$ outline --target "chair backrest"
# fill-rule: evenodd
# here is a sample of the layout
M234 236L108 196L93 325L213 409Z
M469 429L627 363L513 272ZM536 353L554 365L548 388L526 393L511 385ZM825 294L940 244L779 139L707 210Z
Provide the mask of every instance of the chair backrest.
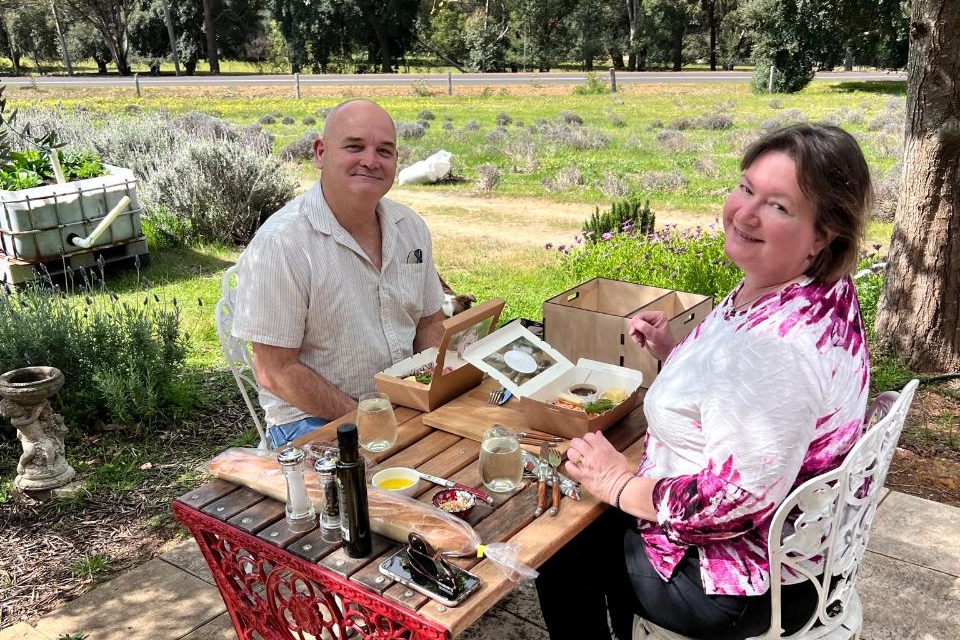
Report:
M770 630L760 638L782 638L781 617L781 576L788 571L806 576L818 591L818 608L802 630L789 637L801 637L817 624L816 637L823 637L838 626L854 623L857 632L863 620L848 621L848 615L855 607L858 617L860 604L854 588L859 564L865 552L873 519L880 501L885 479L910 405L919 382L913 379L900 393L887 392L878 396L866 416L867 430L847 455L840 467L810 479L795 489L778 508L772 522L768 538L771 572L772 613Z
M256 398L259 392L252 356L246 342L232 335L233 317L238 279L235 266L231 266L225 271L221 285L221 297L216 306L215 313L218 337L227 362L260 437L259 449L271 449L270 443L257 405L251 398L251 394Z

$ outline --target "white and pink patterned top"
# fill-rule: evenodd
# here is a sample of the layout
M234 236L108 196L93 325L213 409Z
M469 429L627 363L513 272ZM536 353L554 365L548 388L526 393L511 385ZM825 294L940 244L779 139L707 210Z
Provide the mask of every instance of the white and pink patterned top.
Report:
M742 283L671 353L643 401L649 427L638 475L660 478L652 494L658 522L638 521L651 563L665 580L669 578L689 547L698 548L704 588L707 594L760 595L769 589L769 565L766 553L766 537L774 511L792 489L809 478L839 465L860 434L868 395L869 367L866 340L855 289L850 277L831 283L817 283L809 279L764 296L745 309L735 310L732 302Z

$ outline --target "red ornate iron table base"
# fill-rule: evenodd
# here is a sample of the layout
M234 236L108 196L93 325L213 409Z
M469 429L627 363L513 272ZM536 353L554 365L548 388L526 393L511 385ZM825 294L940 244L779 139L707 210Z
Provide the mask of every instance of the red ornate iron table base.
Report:
M179 498L172 506L175 515L193 534L208 564L240 640L339 639L387 640L445 640L451 636L447 629L419 615L415 611L348 577L360 564L353 565L336 543L322 541L320 531L296 539L286 530L282 505L253 492L222 481L215 481ZM329 568L311 558L322 555ZM385 578L375 577L372 582L390 584ZM382 545L373 551L375 557L387 548ZM373 569L366 567L368 577Z

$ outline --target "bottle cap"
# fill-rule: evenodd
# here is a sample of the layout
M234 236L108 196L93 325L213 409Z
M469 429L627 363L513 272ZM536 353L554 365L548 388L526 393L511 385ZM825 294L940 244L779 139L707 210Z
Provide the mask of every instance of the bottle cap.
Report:
M337 426L337 433L338 445L341 450L355 448L358 446L358 437L357 426L352 423L345 423Z
M290 446L282 449L278 452L277 457L279 464L287 466L301 463L304 459L305 453L301 448Z

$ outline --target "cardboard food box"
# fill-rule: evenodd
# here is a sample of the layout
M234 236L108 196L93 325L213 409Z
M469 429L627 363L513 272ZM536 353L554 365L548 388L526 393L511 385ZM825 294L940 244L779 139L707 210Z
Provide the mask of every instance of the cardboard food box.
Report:
M678 340L686 336L713 309L713 299L709 296L601 278L597 278L581 284L544 302L543 311L545 330L544 338L568 359L587 358L642 371L644 387L649 387L660 370L661 363L629 336L630 319L640 311L657 310L664 312Z
M463 352L468 346L487 335L495 328L505 302L501 299L494 298L443 321L445 331L439 347L425 350L397 363L374 377L378 389L389 396L392 403L423 411L431 411L478 385L482 382L484 373L469 363L463 356ZM419 369L430 365L435 365L430 384L423 384L406 378ZM445 368L453 369L443 374Z
M643 376L641 372L618 366L583 358L579 359L575 366L553 347L535 336L519 323L512 323L478 341L466 349L464 357L479 369L492 376L519 398L527 427L569 438L583 435L588 431L604 430L625 416L636 407ZM612 387L622 388L628 394L625 400L604 413L591 417L583 410L553 405L554 399L574 385L584 383L598 387L598 394Z

